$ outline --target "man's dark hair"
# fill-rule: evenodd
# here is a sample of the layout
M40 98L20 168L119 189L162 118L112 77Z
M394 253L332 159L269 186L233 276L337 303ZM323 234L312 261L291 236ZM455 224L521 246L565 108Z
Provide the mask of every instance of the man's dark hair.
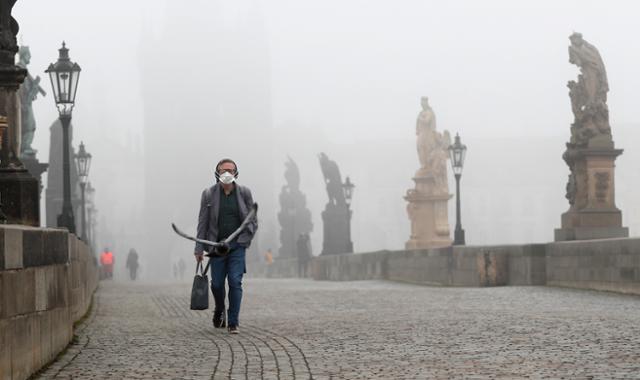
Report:
M217 173L220 166L225 163L230 163L234 164L236 172L238 171L237 164L232 159L228 158L224 158L218 162L215 169L216 173Z

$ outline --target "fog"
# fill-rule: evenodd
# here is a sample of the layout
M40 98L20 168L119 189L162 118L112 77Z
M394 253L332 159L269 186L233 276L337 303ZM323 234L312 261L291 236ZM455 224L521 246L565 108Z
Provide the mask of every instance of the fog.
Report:
M252 251L255 256L269 248L277 252L279 227L276 217L287 155L293 157L301 171L301 187L313 216L312 248L317 256L322 248L322 211L328 199L316 154L325 152L356 185L352 205L352 238L356 252L403 248L410 231L404 196L419 165L415 144L415 121L420 109L420 96L428 96L440 131L459 132L469 151L462 178L462 221L469 245L550 242L568 203L564 196L568 168L561 158L573 119L566 83L579 73L568 61L568 35L577 30L600 51L606 65L610 89L608 102L614 142L626 152L617 160L616 201L632 236L640 229L640 207L634 196L638 181L640 112L637 91L640 86L640 52L634 37L640 35L637 16L640 6L632 1L525 1L323 0L197 0L181 1L149 0L100 2L81 0L20 0L13 11L20 26L20 41L31 48L30 74L43 76L43 88L52 92L43 70L56 59L63 39L82 71L73 117L75 147L82 141L94 157L89 179L96 189L99 248L108 245L122 258L132 246L140 252L144 278L169 276L171 262L192 255L193 245L170 232L171 221L194 234L201 191L212 183L215 163L225 156L237 160L241 183L250 187L260 207L260 230ZM58 115L50 94L33 102L38 127L33 144L41 161L49 156L49 127ZM452 200L448 219L453 233L455 217ZM449 172L450 190L456 189Z

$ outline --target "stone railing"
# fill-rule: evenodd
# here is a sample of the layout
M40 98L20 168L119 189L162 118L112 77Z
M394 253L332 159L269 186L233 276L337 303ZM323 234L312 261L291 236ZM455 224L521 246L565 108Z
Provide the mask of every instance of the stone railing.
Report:
M382 251L362 254L315 257L310 267L313 278L319 280L358 280L381 279L427 285L446 286L488 286L511 285L544 285L545 254L543 245L531 245L517 246L460 246L423 250L395 251Z
M357 254L317 256L309 263L308 276L318 280L350 281L357 280L388 280L435 286L467 286L472 287L514 285L546 285L610 291L640 295L640 238L620 238L596 240L540 244L493 246L457 246L437 249L404 251L383 251ZM255 270L255 276L272 277L297 277L297 263L296 259L276 260L268 268Z
M85 315L91 303L92 296L97 286L98 272L95 259L88 246L74 235L62 230L7 225L0 227L0 379L26 379L53 359L66 347L73 337L73 323Z

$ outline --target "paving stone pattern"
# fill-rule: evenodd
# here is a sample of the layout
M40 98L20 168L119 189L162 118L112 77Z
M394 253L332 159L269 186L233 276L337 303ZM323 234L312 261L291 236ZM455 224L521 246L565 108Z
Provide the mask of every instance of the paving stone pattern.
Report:
M424 287L385 282L317 282L306 280L274 280L248 279L245 284L239 336L211 326L211 311L190 311L188 307L190 288L189 284L159 285L103 282L96 296L92 314L76 329L77 339L67 352L38 377L44 379L519 379L640 379L640 297L545 287L450 288Z

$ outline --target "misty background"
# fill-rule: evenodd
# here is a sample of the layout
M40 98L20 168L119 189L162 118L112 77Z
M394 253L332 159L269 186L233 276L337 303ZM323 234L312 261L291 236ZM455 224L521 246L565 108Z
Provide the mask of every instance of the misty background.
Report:
M149 0L100 2L77 0L20 0L12 12L20 25L19 41L31 48L30 74L41 76L48 95L33 102L37 128L33 144L41 161L48 160L50 126L58 117L44 69L56 59L63 39L82 71L73 117L75 147L83 140L93 158L90 179L97 192L99 250L108 244L122 260L132 246L140 252L143 277L167 277L177 257L191 258L193 245L172 233L171 222L194 234L201 191L212 184L215 162L228 155L238 163L240 183L250 186L260 207L260 232L252 248L252 255L279 248L278 201L287 155L295 159L301 172L301 187L313 216L312 248L316 256L322 250L322 211L328 199L317 156L322 151L339 164L342 176L349 175L354 184L352 238L356 252L404 248L410 228L404 196L419 165L415 145L415 121L420 109L420 96L428 96L440 131L459 132L468 149L462 180L462 222L469 245L549 242L569 204L564 197L568 168L561 158L573 119L566 82L577 77L578 68L568 63L568 36L576 30L599 49L606 66L610 88L608 104L614 141L625 153L617 159L616 202L633 237L640 228L640 207L634 196L638 185L640 122L637 91L640 86L640 50L632 37L640 35L637 16L640 6L632 1L526 1L322 0L195 0L183 1ZM454 198L448 215L452 234L455 221ZM456 190L450 173L450 193Z

